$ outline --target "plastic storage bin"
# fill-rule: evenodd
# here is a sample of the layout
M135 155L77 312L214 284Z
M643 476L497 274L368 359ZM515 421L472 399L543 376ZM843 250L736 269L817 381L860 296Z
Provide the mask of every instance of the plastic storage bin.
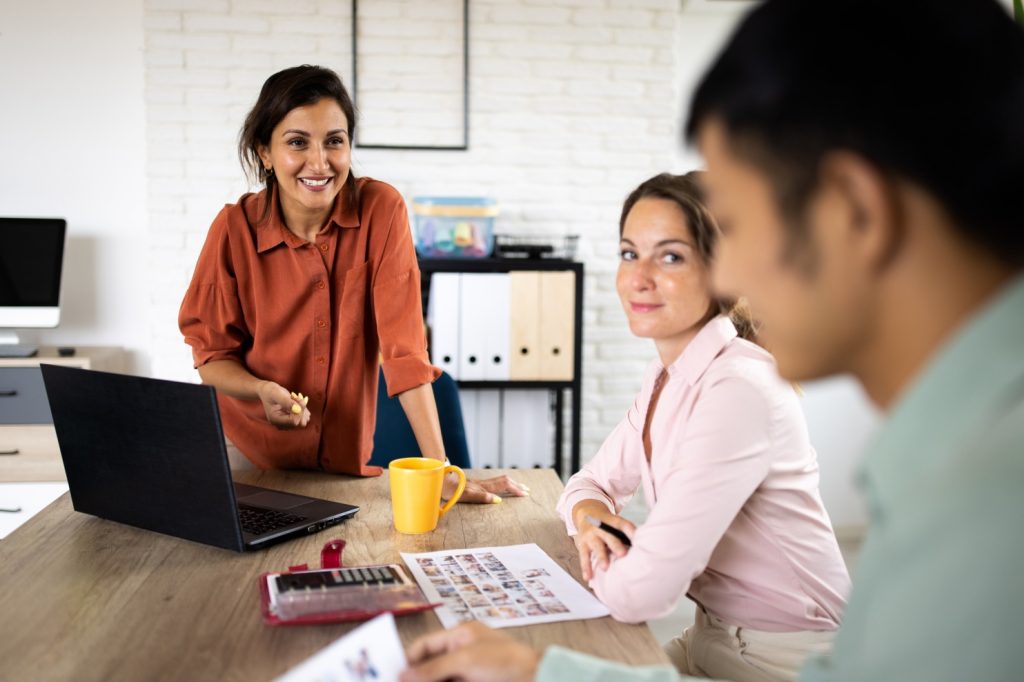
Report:
M426 258L486 258L492 254L494 243L494 222L499 210L495 199L484 197L415 197L413 201L416 249L420 256Z

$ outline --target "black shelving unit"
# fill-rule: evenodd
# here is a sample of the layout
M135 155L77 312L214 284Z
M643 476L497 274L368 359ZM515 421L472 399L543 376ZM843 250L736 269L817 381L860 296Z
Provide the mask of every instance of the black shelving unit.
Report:
M548 389L554 392L556 417L554 450L555 454L554 468L557 474L564 478L566 472L563 447L564 431L565 390L571 393L571 423L570 456L568 474L574 473L580 469L583 314L583 264L575 261L558 259L534 259L488 258L484 259L420 259L421 291L424 315L428 309L431 275L436 272L455 273L506 273L516 271L571 271L575 273L574 353L573 379L569 381L549 381L539 380L521 381L457 380L458 386L470 389Z

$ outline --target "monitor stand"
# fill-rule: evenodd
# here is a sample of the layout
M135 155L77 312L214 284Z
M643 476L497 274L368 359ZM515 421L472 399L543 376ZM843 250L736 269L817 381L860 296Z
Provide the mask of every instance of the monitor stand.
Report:
M0 358L25 358L34 357L38 352L38 346L27 344L21 344L17 334L9 331L0 331Z

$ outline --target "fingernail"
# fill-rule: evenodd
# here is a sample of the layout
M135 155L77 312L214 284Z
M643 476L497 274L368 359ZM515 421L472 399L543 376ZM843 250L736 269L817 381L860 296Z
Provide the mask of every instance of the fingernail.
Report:
M490 503L493 504L501 504L503 501L501 497L496 496L492 496Z

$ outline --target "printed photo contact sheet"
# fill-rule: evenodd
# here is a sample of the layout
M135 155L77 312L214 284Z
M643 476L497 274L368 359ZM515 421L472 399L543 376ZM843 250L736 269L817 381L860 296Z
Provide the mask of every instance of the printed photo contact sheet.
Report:
M520 626L538 623L595 618L608 615L608 609L535 544L419 553L402 553L403 559L429 600L443 603L435 611L444 626L449 628L466 621L477 620L496 628Z

